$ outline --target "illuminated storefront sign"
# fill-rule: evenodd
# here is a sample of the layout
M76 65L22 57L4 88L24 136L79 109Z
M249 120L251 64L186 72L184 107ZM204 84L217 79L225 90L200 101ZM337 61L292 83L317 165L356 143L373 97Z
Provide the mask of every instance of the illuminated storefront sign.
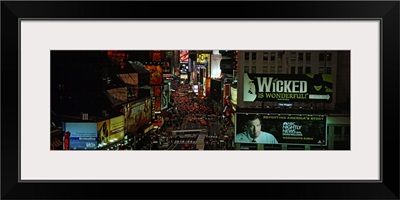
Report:
M299 75L295 74L252 74L244 73L243 86L244 95L243 102L266 101L306 101L327 102L331 102L333 90L333 77L329 74L303 74Z
M250 114L246 113L236 113L236 130L235 143L253 143L276 144L287 144L310 145L317 145L319 146L327 144L326 135L326 116L322 115L292 114L281 114L259 113L254 113ZM248 126L249 124L253 126Z

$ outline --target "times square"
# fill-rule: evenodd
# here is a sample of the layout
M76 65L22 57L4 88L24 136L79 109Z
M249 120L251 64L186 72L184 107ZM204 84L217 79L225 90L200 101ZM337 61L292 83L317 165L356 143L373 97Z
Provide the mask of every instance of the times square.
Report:
M197 50L177 50L131 51L106 50L102 51L51 51L51 133L50 150L143 150L148 151L183 150L350 150L350 131L349 56L349 51L279 51ZM273 142L261 141L261 136L250 141L236 136L249 130L245 128L250 116L258 116L261 134L266 133L274 138ZM336 77L344 72L348 77Z

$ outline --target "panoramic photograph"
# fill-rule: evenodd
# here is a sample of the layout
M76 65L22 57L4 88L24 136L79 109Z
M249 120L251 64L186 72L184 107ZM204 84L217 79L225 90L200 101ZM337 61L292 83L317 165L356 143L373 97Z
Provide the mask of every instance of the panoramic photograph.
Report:
M50 52L51 66L51 95L50 150L69 150L92 151L104 150L131 151L208 150L220 151L319 150L351 150L350 131L350 51L329 50L188 50L54 50Z

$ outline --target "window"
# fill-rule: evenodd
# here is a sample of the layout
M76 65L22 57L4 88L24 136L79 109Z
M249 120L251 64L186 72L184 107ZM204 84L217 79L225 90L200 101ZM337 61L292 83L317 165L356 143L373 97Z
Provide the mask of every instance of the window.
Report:
M277 73L279 74L283 73L283 67L282 66L278 66L277 69Z
M293 52L291 54L291 60L294 61L296 60L296 54L297 53Z
M256 66L252 66L251 71L251 73L256 73Z
M331 67L327 67L326 72L327 74L331 74Z
M252 60L254 60L255 62L257 55L257 53L256 52L252 52Z
M297 74L303 74L303 67L298 67L298 71Z
M275 66L271 66L270 71L270 73L275 73Z
M249 60L249 52L245 52L245 60Z
M321 74L325 73L324 67L319 67L319 74Z
M303 53L298 53L298 59L299 61L303 61Z
M275 52L271 52L271 61L275 61Z
M308 65L305 69L305 73L308 74L312 73L311 72L311 67L309 66Z
M244 73L249 73L249 66L244 66Z
M319 61L324 61L325 59L325 53L319 53Z
M306 53L306 61L310 61L311 59L311 53Z
M268 66L263 66L263 73L268 73Z
M266 61L268 60L268 52L263 52L263 60Z
M293 65L291 68L291 74L295 74L296 73L296 69Z
M332 59L332 53L327 53L326 56L327 61L331 61Z
M282 61L283 53L282 52L278 52L278 62Z

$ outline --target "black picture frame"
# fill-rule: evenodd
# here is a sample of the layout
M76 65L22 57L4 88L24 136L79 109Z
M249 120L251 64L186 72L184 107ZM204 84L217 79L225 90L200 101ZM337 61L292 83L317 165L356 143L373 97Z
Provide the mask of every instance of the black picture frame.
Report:
M124 198L133 199L252 199L256 198L267 199L399 199L399 80L399 1L233 1L114 1L1 1L1 114L1 199L120 199ZM335 19L343 20L354 19L380 19L382 23L381 30L382 37L381 66L381 117L380 121L382 136L382 182L288 182L284 181L272 182L246 182L236 183L227 181L203 182L198 181L178 182L154 182L150 181L138 183L124 182L115 182L99 183L93 182L27 183L20 183L18 175L19 141L18 133L21 129L18 124L20 110L19 73L19 22L21 18L28 19L48 18L59 19L94 19L107 18L122 19L126 18L155 19L165 18L190 19ZM32 134L37 134L35 130L31 129ZM38 102L41 97L34 97Z

